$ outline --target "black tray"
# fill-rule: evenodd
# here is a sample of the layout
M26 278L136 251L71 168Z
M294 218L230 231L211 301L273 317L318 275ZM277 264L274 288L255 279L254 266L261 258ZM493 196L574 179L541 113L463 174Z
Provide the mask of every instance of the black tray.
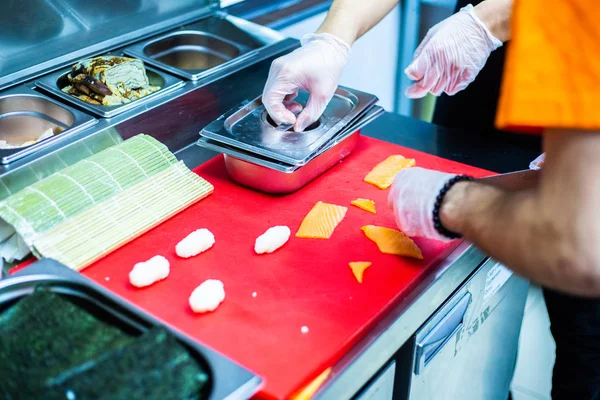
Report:
M102 321L117 327L129 334L137 336L156 326L165 326L163 324L140 309L107 290L78 273L51 259L43 259L5 279L0 280L0 312L9 308L21 298L31 294L37 286L42 285L53 292L64 296ZM202 397L213 400L232 399L248 399L258 391L262 384L262 379L233 361L193 340L173 328L165 327L188 349L193 357L201 363L209 374L208 393L202 393Z

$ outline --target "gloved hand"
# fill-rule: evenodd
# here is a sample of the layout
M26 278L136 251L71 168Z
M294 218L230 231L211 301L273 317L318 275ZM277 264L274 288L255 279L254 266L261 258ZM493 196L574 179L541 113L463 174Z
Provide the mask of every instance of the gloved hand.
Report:
M424 39L415 52L412 63L406 68L405 73L410 79L416 82L406 89L406 95L410 98L422 98L429 92L438 97L443 91L449 95L453 95L467 87L475 78L486 62L491 52L501 46L502 42L493 36L489 30L477 16L472 5L468 5L455 14L431 28Z
M410 237L421 237L449 242L450 239L438 233L433 223L433 209L436 198L443 186L455 175L417 167L403 169L396 175L388 197L388 207L393 210L395 220L399 229Z
M540 170L543 166L545 159L545 153L543 153L530 163L529 168L535 170Z
M330 34L307 34L301 39L302 47L284 56L277 59L272 63L268 79L263 92L262 101L269 114L276 124L286 123L294 124L294 130L298 132L303 130L314 122L320 117L336 91L342 70L350 57L350 46L338 38ZM297 96L299 88L310 92L309 99L304 109L292 100ZM296 119L295 113L302 111Z

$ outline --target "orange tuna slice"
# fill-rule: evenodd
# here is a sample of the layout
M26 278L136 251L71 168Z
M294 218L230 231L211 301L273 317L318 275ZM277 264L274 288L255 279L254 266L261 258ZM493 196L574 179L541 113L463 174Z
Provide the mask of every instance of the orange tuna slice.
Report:
M351 204L363 210L376 214L375 204L374 201L368 199L358 198L358 199L351 201Z
M385 160L374 167L367 175L364 179L365 182L372 184L381 189L386 189L391 186L395 177L401 170L415 166L417 162L413 159L409 159L399 155L391 155Z
M304 238L310 238L329 239L333 233L338 224L342 221L345 216L347 211L347 207L330 204L319 201L309 212L304 219L295 237Z
M383 253L409 257L419 259L424 259L421 251L414 241L400 231L388 228L371 225L368 225L361 228L367 237L377 244L379 250Z
M356 279L359 283L363 283L363 275L365 270L373 264L370 262L350 262L349 265Z

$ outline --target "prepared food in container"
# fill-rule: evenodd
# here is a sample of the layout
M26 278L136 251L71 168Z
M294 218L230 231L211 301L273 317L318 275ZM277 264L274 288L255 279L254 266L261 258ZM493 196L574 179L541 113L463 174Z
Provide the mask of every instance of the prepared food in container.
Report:
M160 86L152 86L149 81L145 67L142 61L134 58L115 56L101 56L93 58L81 60L73 66L67 77L70 84L64 87L62 91L78 98L90 104L111 106L129 103L148 95L161 89Z

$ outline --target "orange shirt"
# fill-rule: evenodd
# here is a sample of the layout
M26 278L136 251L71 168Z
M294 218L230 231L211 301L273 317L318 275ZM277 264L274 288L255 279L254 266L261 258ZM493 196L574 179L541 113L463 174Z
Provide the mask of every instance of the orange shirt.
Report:
M499 128L532 132L541 132L543 128L571 128L600 130L600 2L596 0L514 0L511 24L511 43L508 50L496 123Z

